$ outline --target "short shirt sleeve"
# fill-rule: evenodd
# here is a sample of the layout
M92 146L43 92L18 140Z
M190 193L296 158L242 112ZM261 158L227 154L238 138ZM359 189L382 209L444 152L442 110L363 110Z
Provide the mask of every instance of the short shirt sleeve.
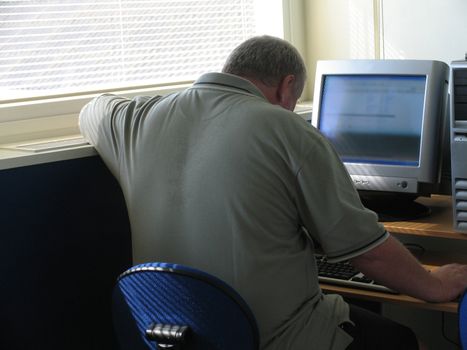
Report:
M298 209L304 226L314 241L320 245L323 253L329 261L334 262L345 260L359 255L386 241L388 234L383 225L378 222L377 215L363 206L351 179L345 167L329 142L320 133L314 132L307 147L301 167L297 175L299 198Z
M110 94L104 94L93 99L88 104L84 106L80 113L79 120L80 131L83 135L96 149L112 173L119 180L121 163L126 157L125 153L128 153L128 148L135 136L134 127L136 123L137 125L150 109L152 105L156 103L160 100L160 96L151 97L145 96L138 96L131 100L126 98L117 96Z

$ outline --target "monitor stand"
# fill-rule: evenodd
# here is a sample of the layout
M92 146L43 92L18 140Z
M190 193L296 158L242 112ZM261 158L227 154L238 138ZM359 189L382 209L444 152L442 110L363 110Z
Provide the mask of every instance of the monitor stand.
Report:
M413 195L390 193L376 193L378 194L359 193L364 206L378 214L379 221L385 222L404 221L409 221L429 216L431 212L430 208L415 201L418 197L417 195Z

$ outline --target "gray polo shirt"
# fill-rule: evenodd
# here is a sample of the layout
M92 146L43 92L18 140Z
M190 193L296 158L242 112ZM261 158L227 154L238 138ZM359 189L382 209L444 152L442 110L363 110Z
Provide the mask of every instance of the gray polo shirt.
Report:
M90 140L121 185L126 199L132 228L134 262L163 261L183 264L204 270L219 277L235 288L245 298L258 320L262 349L344 349L351 338L337 326L348 318L348 307L339 296L324 296L319 287L314 253L317 246L331 260L340 261L360 254L384 241L388 236L374 213L364 208L343 165L331 146L323 136L294 113L269 103L258 89L248 81L232 75L215 73L204 75L185 91L163 97L139 97L131 100L106 94L93 100L81 111L80 124L83 135Z

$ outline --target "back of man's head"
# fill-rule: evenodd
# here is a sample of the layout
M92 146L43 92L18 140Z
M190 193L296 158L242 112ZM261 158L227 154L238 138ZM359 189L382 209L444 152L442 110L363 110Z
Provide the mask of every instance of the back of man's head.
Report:
M306 78L306 69L302 58L296 48L286 41L272 36L258 36L247 40L234 49L227 59L222 72L239 76L245 78L258 80L266 85L273 86L277 86L284 77L288 75L294 75L296 80L295 87L296 98L300 95L303 89Z

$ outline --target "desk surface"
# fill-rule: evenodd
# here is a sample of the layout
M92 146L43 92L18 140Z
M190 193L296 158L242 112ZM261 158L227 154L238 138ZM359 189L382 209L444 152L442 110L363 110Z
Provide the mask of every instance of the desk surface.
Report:
M393 294L352 288L334 285L324 284L320 284L322 290L325 292L337 293L343 296L359 299L381 302L389 302L407 306L439 311L453 313L458 313L458 302L436 303L430 303L402 294Z
M392 233L416 235L421 236L438 237L442 238L467 240L467 234L454 231L453 228L453 218L451 196L446 196L435 195L430 198L421 197L416 201L431 208L431 214L427 217L411 221L385 222L384 224L387 230Z
M431 208L431 215L425 218L419 219L412 221L386 222L384 224L386 229L390 232L395 234L410 235L426 237L435 237L447 239L467 240L467 234L456 232L453 229L452 209L450 196L433 196L430 198L419 198L417 201ZM322 291L336 293L345 296L360 299L381 302L390 302L408 306L453 313L457 313L458 306L458 302L438 303L428 303L424 301L401 294L392 294L365 290L326 284L321 284ZM467 254L451 253L447 257L445 253L426 252L420 260L427 268L431 269L449 262L467 263Z

